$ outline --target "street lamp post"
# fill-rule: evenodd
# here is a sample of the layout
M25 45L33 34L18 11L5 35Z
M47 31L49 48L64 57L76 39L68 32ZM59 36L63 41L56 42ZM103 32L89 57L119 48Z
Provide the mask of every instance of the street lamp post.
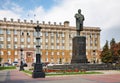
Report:
M32 75L33 78L45 78L45 72L43 72L43 67L41 61L40 47L40 34L41 26L40 28L38 24L36 28L35 26L34 28L37 34L36 41L36 61L34 67L34 69Z
M20 69L20 71L24 70L23 59L23 50L24 49L20 48L21 56L20 67L19 71Z

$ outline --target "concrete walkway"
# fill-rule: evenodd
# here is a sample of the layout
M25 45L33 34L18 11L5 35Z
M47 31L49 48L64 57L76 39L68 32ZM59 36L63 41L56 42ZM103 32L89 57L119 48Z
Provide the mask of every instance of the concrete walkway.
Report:
M17 70L3 70L5 71L0 71L0 83L120 83L120 71L103 71L101 72L106 72L105 74L93 75L83 75L67 76L55 76L53 77L39 78L34 79L30 76L29 76L22 72Z

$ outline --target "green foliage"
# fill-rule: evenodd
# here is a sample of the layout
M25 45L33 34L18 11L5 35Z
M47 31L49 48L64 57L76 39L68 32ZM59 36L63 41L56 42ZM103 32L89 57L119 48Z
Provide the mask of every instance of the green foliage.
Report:
M12 69L16 69L16 67L15 66L11 66L5 67L1 66L3 67L0 67L0 70Z
M106 43L103 48L103 51L101 53L101 61L105 63L116 63L120 62L120 42L118 43L116 43L114 38L112 38L112 40L110 42L110 47L109 49L108 41L106 41Z
M58 72L60 73L55 72L53 73L46 73L46 76L52 76L65 75L75 75L88 74L103 74L100 72ZM26 70L22 71L28 74L32 75L32 72L28 70Z
M2 59L0 56L0 64L2 60Z

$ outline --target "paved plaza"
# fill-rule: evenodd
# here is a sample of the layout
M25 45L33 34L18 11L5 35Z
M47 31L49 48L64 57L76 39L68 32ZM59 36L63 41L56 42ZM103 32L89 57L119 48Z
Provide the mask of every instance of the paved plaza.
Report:
M55 76L43 78L38 78L34 79L30 76L20 71L16 70L2 70L4 71L0 71L0 83L120 83L120 71L105 71L104 70L105 74L100 74L98 75L99 74L89 75L82 75L66 76Z

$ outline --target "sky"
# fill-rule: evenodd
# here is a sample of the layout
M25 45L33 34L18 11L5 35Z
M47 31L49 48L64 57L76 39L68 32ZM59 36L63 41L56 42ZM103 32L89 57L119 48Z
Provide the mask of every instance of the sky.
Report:
M12 17L15 20L20 19L22 20L27 19L27 21L34 20L35 23L38 19L40 22L45 21L47 24L50 20L51 23L57 22L58 25L60 21L61 22L64 23L64 21L68 21L70 22L70 26L75 26L75 20L74 16L76 12L77 14L78 9L81 9L84 16L85 17L84 26L95 27L100 27L101 31L101 48L103 47L107 39L110 42L112 38L115 38L116 42L120 42L120 5L120 0L0 0L0 20L2 20L5 16L9 21Z

